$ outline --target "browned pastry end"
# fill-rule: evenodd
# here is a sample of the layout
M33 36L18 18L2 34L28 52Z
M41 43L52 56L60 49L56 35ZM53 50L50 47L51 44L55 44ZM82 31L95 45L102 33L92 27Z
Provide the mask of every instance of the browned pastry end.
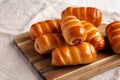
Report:
M65 45L60 47L53 50L52 55L52 59L51 64L54 66L66 66L71 65L86 64L91 63L95 61L97 56L95 48L89 43L85 42L81 42L80 44L69 46L71 45Z
M57 34L51 34L39 35L35 40L34 47L36 51L40 54L47 54L51 52L52 52L53 49L58 47L64 45L65 42L61 34L55 33Z
M99 9L92 7L67 7L62 13L62 18L66 17L64 16L72 15L77 17L78 19L87 21L95 25L96 27L100 25L102 21L102 13Z
M105 44L105 41L102 35L99 31L98 28L97 28L92 24L86 21L81 21L81 22L84 26L85 30L86 28L87 33L87 37L86 41L90 43L94 46L96 50L100 50L104 48Z
M84 27L80 21L81 20L79 20L74 16L67 16L61 20L61 26L62 34L67 44L72 45L74 45L80 43L81 41L85 41L87 37L87 33Z
M36 23L31 26L30 31L30 35L32 40L35 40L36 37L42 34L43 36L43 34L56 33L61 33L60 20L58 19L54 19L56 20L48 20Z
M113 22L108 25L107 24L106 30L106 34L111 47L116 54L120 54L120 21L117 21Z

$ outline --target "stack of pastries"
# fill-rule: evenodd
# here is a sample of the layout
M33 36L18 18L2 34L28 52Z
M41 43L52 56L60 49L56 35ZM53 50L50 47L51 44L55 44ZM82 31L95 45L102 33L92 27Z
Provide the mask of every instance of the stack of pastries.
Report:
M97 27L101 24L102 20L102 13L99 9L92 7L69 7L62 11L61 15L61 19L48 20L39 22L32 25L30 29L30 35L31 39L34 41L34 47L37 52L42 55L49 54L53 55L52 56L51 64L54 66L64 66L73 65L86 64L91 63L95 61L97 57L97 51L104 49L105 43L104 39L102 35L99 31ZM109 24L106 30L106 34L108 35L108 39L109 39L112 47L113 44L113 49L115 49L115 52L120 53L120 48L116 49L116 47L120 47L120 41L119 44L112 42L112 40L116 41L120 40L120 32L120 27L118 26L115 28L109 26L116 26L117 24L120 25L120 21L119 23ZM117 34L119 33L119 35L117 36L114 36L114 38L110 38L114 35ZM113 30L111 33L111 29ZM119 30L116 29L119 28ZM109 34L110 32L110 36Z

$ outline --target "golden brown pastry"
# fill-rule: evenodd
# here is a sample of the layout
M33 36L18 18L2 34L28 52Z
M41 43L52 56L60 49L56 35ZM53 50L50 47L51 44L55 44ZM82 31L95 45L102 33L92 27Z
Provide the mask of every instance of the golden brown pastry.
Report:
M99 28L97 28L92 24L86 21L81 21L82 25L83 23L85 30L86 28L87 33L87 37L86 41L90 43L94 46L96 50L100 50L104 48L105 44L105 41L103 37L100 33L98 29Z
M92 7L69 7L65 9L62 13L62 18L69 15L73 15L80 19L80 20L84 20L89 22L95 25L96 27L100 25L102 20L102 13L99 9Z
M108 25L107 24L106 30L106 34L111 47L116 54L120 54L120 21L117 21L113 22Z
M35 40L34 47L36 51L40 54L46 54L52 52L53 49L58 47L64 45L65 42L61 34L55 33L57 34L51 34L39 35Z
M86 64L91 63L95 61L97 56L95 48L89 43L85 42L81 42L80 44L70 46L66 45L60 47L53 50L52 55L52 59L51 64L54 66L62 66L71 65Z
M56 33L60 33L61 32L60 21L59 19L54 19L56 20L48 20L41 22L36 23L31 26L30 31L30 35L32 40L35 40L36 37L42 34Z
M72 45L74 45L80 43L81 41L85 41L87 37L87 33L84 27L80 21L81 20L79 20L74 16L67 16L61 20L61 26L62 34L67 44Z

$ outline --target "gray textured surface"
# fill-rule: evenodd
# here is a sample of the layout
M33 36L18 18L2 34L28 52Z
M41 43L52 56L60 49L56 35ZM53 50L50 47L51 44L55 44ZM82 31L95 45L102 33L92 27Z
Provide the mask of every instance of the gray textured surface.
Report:
M66 0L68 1L60 0L0 0L0 80L39 80L41 79L37 72L35 70L31 65L16 47L13 40L14 36L23 32L29 31L30 25L36 22L41 21L48 19L51 19L60 18L61 11L68 6L91 6L96 7L102 10L104 15L103 16L103 23L109 23L116 20L120 20L120 15L117 13L120 13L120 9L119 5L120 1L118 0L86 0L86 3L85 0ZM119 66L89 79L90 80L120 80L120 68Z

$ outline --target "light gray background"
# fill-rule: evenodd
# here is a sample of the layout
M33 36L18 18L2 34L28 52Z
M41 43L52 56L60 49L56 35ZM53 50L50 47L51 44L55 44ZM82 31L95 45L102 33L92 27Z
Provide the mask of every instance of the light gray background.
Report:
M36 71L21 53L17 47L15 45L13 39L15 35L28 31L31 25L32 24L36 22L41 21L48 19L51 19L60 18L61 11L67 7L70 6L89 6L96 7L103 11L103 19L102 23L109 23L116 20L120 20L120 8L119 6L120 0L65 0L67 1L63 0L0 0L0 80L39 80L41 79L37 72ZM120 66L119 66L110 70L89 79L90 80L120 80Z

